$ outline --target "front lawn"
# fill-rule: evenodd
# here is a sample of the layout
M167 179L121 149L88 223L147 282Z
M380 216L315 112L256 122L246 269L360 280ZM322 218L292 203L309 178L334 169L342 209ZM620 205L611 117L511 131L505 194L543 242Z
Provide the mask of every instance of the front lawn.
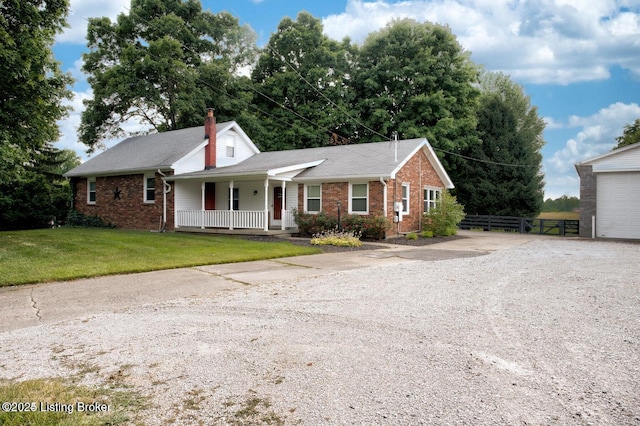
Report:
M67 280L97 276L158 270L201 265L239 262L318 253L320 249L293 245L288 242L268 242L250 241L229 236L195 235L172 233L156 233L107 229L59 228L23 231L0 232L0 286Z

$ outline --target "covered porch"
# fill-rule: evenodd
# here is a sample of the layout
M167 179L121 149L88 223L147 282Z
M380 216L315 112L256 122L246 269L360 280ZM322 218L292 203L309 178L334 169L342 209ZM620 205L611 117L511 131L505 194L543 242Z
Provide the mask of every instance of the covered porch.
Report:
M175 231L238 234L257 234L264 235L296 232L297 226L294 220L293 209L297 207L297 184L291 184L290 180L281 178L273 179L268 177L263 180L247 177L238 177L232 180L208 179L176 179L174 183L175 197Z

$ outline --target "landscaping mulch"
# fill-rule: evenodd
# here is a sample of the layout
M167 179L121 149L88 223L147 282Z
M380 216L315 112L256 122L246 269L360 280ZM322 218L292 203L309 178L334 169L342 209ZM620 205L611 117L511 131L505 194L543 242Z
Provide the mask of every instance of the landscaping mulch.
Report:
M311 245L310 238L298 237L259 236L242 236L241 238L254 241L273 242L278 242L287 241L300 246L318 247L325 253L334 252L354 251L363 250L374 250L384 248L387 244L410 246L425 246L468 237L456 236L426 238L420 237L416 240L411 240L404 237L391 238L379 241L363 241L362 247L345 247L326 245Z

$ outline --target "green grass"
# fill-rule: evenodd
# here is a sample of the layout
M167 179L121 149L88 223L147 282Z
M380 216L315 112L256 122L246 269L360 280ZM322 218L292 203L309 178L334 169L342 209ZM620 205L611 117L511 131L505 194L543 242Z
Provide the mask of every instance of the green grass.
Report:
M108 229L59 228L26 231L0 232L0 286L57 281L125 273L131 273L210 264L220 264L319 253L321 249L297 246L287 242L256 242L228 236L196 235L172 233L156 233Z

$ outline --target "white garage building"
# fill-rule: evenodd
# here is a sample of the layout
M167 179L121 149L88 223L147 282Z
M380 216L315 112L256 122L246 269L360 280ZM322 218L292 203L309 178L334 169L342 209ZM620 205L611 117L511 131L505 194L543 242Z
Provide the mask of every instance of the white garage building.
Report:
M575 165L580 179L580 236L585 237L640 239L640 143L636 143L584 161Z

